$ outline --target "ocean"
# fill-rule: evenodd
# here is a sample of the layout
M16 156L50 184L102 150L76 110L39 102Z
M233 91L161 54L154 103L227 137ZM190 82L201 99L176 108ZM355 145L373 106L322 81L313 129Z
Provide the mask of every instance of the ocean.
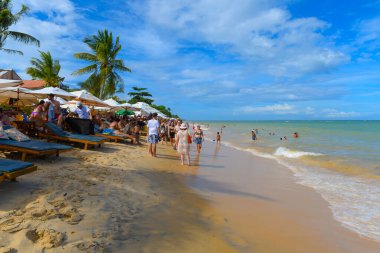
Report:
M215 140L216 132L222 132L222 144L255 155L275 160L284 165L294 173L297 182L314 189L328 202L334 216L343 226L363 236L380 242L380 121L240 121L215 121L211 122L200 122L205 129L205 136L210 141ZM257 132L257 140L253 141L250 134L254 128ZM300 136L297 138L292 137L295 132Z

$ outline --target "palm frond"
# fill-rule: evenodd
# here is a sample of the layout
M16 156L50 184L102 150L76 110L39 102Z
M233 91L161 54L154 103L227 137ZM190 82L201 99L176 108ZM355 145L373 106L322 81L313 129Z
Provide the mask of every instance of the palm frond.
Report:
M0 50L1 50L9 54L14 54L23 55L23 52L18 50L8 49L4 48L0 48Z
M14 31L7 31L3 33L5 34L5 35L12 38L13 39L22 42L26 44L33 44L38 46L39 48L41 42L34 37L25 33L18 32Z
M91 72L96 72L97 70L97 65L95 64L88 66L80 69L73 72L72 75L80 75L85 74Z

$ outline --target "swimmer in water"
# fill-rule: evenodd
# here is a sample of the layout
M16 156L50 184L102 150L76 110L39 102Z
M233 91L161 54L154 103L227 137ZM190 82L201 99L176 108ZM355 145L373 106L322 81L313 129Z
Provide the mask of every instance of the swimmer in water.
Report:
M293 135L294 138L298 138L299 137L298 132L295 132Z

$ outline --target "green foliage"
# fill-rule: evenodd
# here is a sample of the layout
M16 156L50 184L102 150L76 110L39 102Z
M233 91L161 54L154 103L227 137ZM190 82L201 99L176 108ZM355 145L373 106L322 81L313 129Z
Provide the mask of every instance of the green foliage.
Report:
M39 46L41 42L34 37L25 33L14 31L9 30L10 27L18 22L22 16L28 12L29 8L22 4L21 10L16 13L12 13L11 7L11 0L0 0L0 51L3 51L7 53L23 55L22 51L12 49L4 48L5 45L8 38L27 44L33 44Z
M114 41L112 33L107 30L101 31L99 30L97 35L94 35L90 37L86 37L83 42L90 48L91 53L77 53L73 56L78 59L85 60L91 64L86 67L82 68L74 72L73 75L81 75L91 73L88 79L81 84L81 88L85 89L101 99L105 99L113 96L115 93L124 91L124 81L118 73L119 71L126 72L131 72L131 69L125 66L122 59L117 59L117 56L122 47L119 42L119 37Z
M58 60L53 60L53 59L49 51L45 52L39 51L41 59L33 58L32 57L31 64L33 67L26 68L26 72L34 79L38 79L43 80L46 82L46 86L60 87L64 79L64 78L59 76L59 72L61 68L60 64Z
M150 97L153 95L146 91L148 89L146 88L139 88L134 86L132 89L133 91L128 93L128 95L132 98L127 102L133 104L139 102L144 102L150 105L154 102L154 100L149 98Z

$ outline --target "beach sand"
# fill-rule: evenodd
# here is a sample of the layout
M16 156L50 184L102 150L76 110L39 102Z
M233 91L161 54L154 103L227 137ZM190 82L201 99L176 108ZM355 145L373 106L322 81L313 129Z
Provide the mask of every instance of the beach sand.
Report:
M31 159L39 168L37 172L20 177L17 182L3 182L0 186L0 252L146 252L237 252L219 235L225 224L216 222L220 219L208 203L183 184L182 175L175 173L179 168L177 157L173 155L173 150L168 148L160 149L160 158L148 158L146 147L121 144L106 144L103 148L85 151L77 149L58 158Z
M4 182L0 185L0 252L168 252L200 253L207 252L258 252L262 253L279 252L380 252L380 244L362 238L340 226L333 218L327 204L317 193L296 183L290 171L273 161L257 157L225 147L215 148L213 143L207 142L200 157L193 162L201 166L180 166L174 150L160 144L157 158L148 157L146 147L108 143L103 148L85 151L76 149L59 157L30 160L40 167L37 172L20 177L18 183Z

